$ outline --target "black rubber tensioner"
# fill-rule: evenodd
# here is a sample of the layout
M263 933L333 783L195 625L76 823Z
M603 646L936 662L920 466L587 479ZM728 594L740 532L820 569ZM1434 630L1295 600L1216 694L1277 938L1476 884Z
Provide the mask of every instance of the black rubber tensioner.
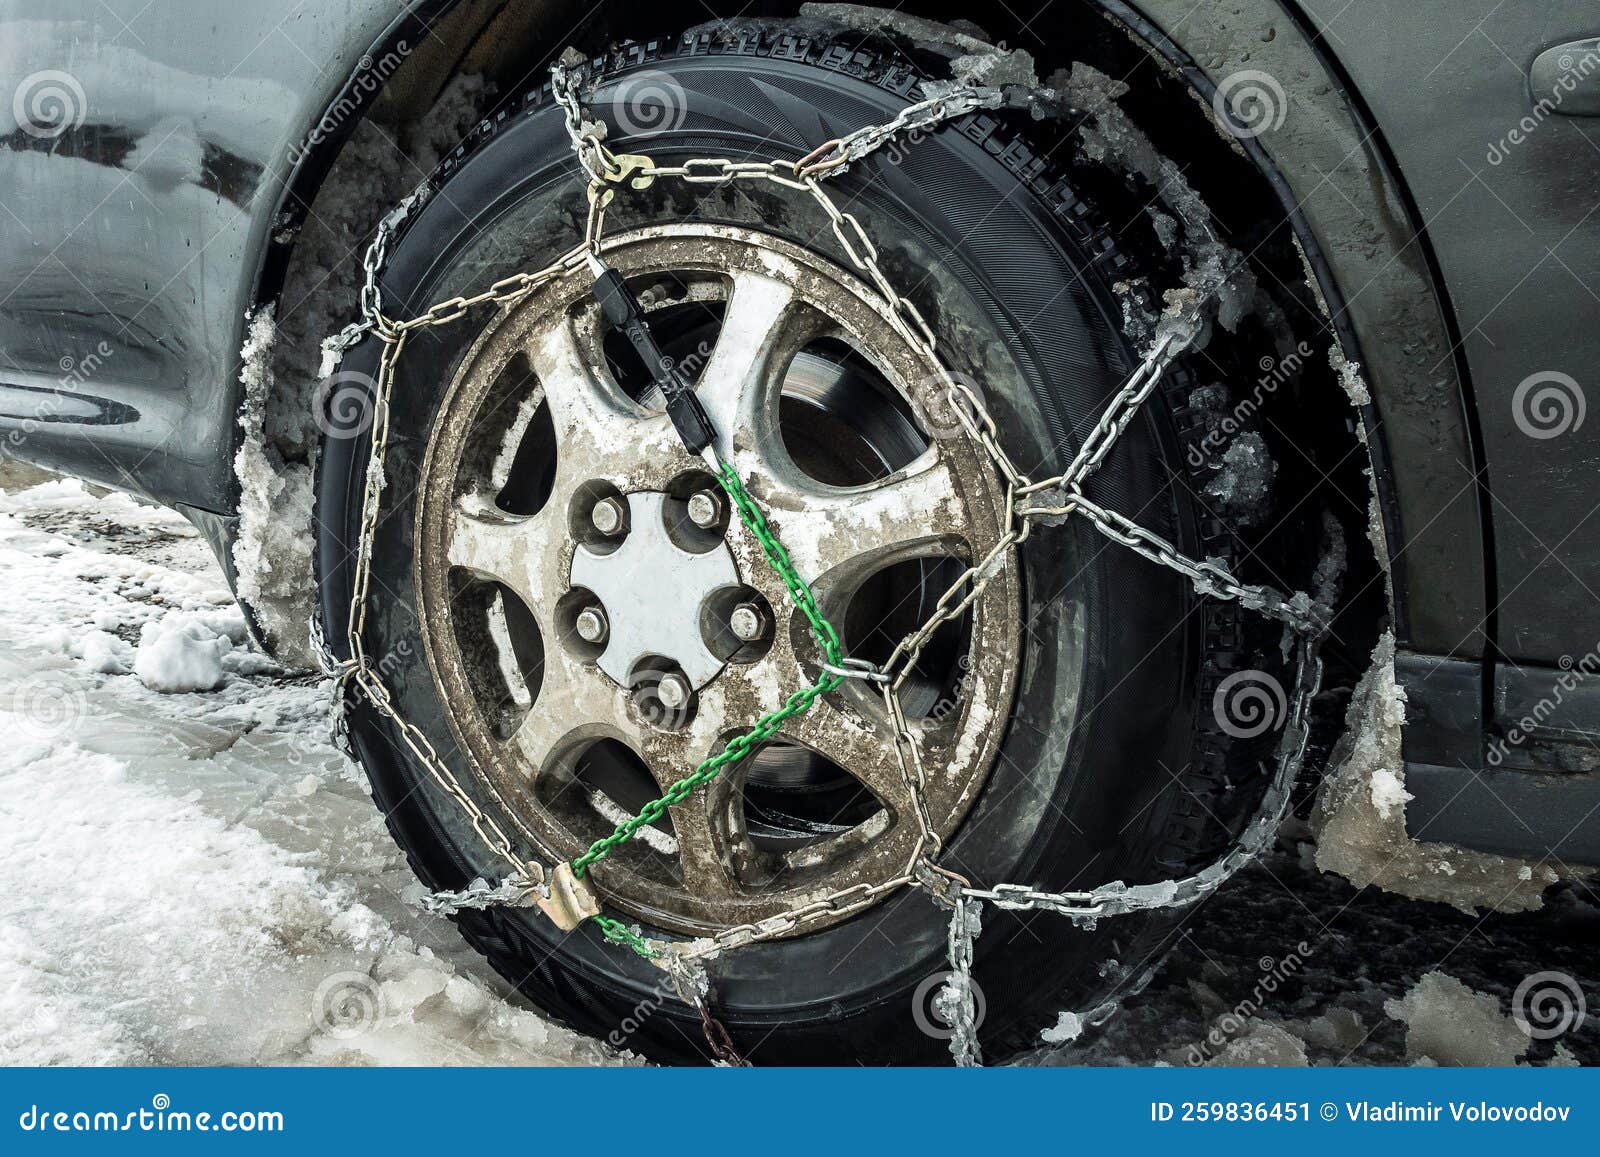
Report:
M714 441L714 429L689 380L661 350L649 328L642 308L622 276L592 255L590 265L595 274L593 291L611 325L626 336L664 397L666 411L688 452L698 457Z

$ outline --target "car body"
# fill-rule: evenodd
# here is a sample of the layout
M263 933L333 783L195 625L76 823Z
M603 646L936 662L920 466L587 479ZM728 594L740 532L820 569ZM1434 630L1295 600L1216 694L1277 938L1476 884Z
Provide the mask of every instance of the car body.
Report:
M1328 306L1328 324L1353 363L1346 382L1362 407L1407 710L1404 753L1410 831L1425 840L1561 862L1600 863L1600 595L1600 527L1591 497L1600 448L1582 414L1600 357L1600 211L1600 68L1590 70L1600 16L1582 0L1424 0L1253 0L1197 7L1177 0L1097 0L1098 7L1209 100L1241 73L1264 73L1287 91L1282 123L1236 143L1273 183ZM559 40L555 6L537 3L272 0L224 11L198 0L140 6L95 0L2 0L0 50L14 98L0 106L0 437L15 456L178 507L205 532L227 567L237 519L241 347L249 311L280 293L299 221L352 129L376 100L422 105L443 77L534 31Z

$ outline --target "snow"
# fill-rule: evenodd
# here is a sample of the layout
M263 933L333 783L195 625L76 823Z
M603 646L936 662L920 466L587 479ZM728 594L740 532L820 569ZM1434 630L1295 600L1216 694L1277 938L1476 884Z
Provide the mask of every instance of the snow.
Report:
M143 625L133 671L147 688L159 692L189 692L214 690L223 682L223 658L232 650L233 642L228 636L215 630L203 617L186 613L175 613Z
M1085 1026L1082 1018L1073 1011L1064 1010L1059 1013L1056 1025L1045 1028L1041 1033L1041 1040L1048 1044L1059 1045L1069 1044L1077 1039L1083 1033Z
M241 350L240 380L245 390L240 417L243 437L234 461L240 487L239 525L233 552L239 594L253 610L273 652L300 666L312 666L308 637L313 585L312 574L313 540L312 529L313 479L310 465L286 461L277 446L265 434L269 398L276 386L271 357L277 333L274 307L269 305L257 310L248 320L246 340Z
M599 1064L631 1060L549 1023L502 984L445 920L424 910L422 889L382 825L357 769L327 742L327 685L280 670L255 649L200 536L177 515L70 481L0 494L0 571L19 596L0 605L0 826L11 842L0 869L0 1064ZM1156 956L1105 965L1121 1011L1065 1012L1039 1026L1045 1063L1101 1064L1457 1062L1517 1057L1527 1064L1597 1060L1591 1027L1532 1049L1504 1028L1514 991L1533 968L1590 976L1587 954L1600 912L1579 885L1559 885L1543 912L1481 917L1349 885L1281 853L1240 874L1206 904L1185 910L1175 951L1159 970ZM226 641L219 686L208 692L153 692L130 669L146 627Z
M1116 101L1129 92L1129 86L1080 61L1069 70L1058 70L1031 94L1036 115L1066 117L1073 123L1082 155L1088 159L1145 182L1182 228L1181 254L1186 288L1200 301L1216 300L1216 322L1231 333L1255 307L1256 281L1241 254L1219 238L1211 211L1178 164L1161 152ZM1202 334L1195 344L1203 349L1207 335Z
M1481 907L1504 912L1538 909L1544 889L1560 877L1547 865L1531 865L1517 859L1413 840L1405 828L1405 805L1410 796L1405 787L1400 735L1405 719L1405 695L1394 679L1394 635L1385 633L1375 648L1371 665L1355 689L1345 718L1345 732L1334 750L1311 823L1317 838L1315 863L1322 871L1335 872L1361 887L1371 883L1404 896L1447 903L1469 913Z
M1248 527L1261 520L1270 510L1271 490L1278 469L1260 433L1249 431L1237 436L1222 455L1220 469L1205 483L1204 494L1216 500L1221 512L1228 516L1237 527Z
M1387 1015L1406 1024L1406 1054L1410 1063L1452 1066L1511 1066L1527 1051L1531 1040L1510 1015L1501 1012L1499 1001L1492 995L1475 991L1457 979L1437 970L1428 972L1400 999L1386 1001L1384 1008Z
M1245 1034L1230 1040L1208 1064L1216 1066L1248 1067L1287 1066L1306 1066L1308 1062L1305 1042L1270 1021L1253 1020Z
M1349 360L1340 345L1336 342L1329 349L1329 361L1352 405L1359 408L1369 405L1371 401L1370 392L1362 376L1360 363Z
M295 240L295 251L279 301L261 306L249 316L241 357L244 394L239 420L245 435L234 466L241 490L240 527L233 554L240 593L252 609L274 655L290 665L311 669L316 665L307 630L314 605L313 544L314 455L318 434L315 418L319 383L332 371L323 368L322 342L358 316L357 294L363 277L361 258L378 221L428 173L478 119L488 94L483 78L471 74L452 77L426 115L405 125L360 121L325 179Z
M96 629L83 636L75 646L75 653L83 662L86 669L97 674L125 674L129 670L131 649L125 641L105 630Z
M1381 768L1372 773L1370 784L1371 800L1381 819L1388 820L1397 808L1403 815L1404 804L1414 798L1412 794L1406 791L1400 774L1393 769ZM1524 876L1520 870L1518 879L1531 879L1531 870L1525 869L1529 874Z
M116 494L99 497L77 482L53 482L20 492L0 492L0 567L14 596L0 608L0 828L8 834L0 878L0 1064L609 1064L630 1059L550 1023L505 988L447 922L416 907L418 886L372 805L358 771L327 741L327 685L287 674L255 650L206 545L181 517Z

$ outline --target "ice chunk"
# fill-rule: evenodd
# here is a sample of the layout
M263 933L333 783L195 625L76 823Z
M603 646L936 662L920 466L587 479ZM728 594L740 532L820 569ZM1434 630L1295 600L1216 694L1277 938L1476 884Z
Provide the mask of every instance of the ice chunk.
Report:
M1075 1012L1063 1009L1059 1014L1056 1024L1043 1030L1040 1035L1043 1042L1054 1045L1063 1045L1075 1041L1082 1033L1085 1027L1082 1018Z
M1306 1066L1308 1062L1304 1042L1281 1027L1264 1020L1252 1020L1245 1033L1230 1040L1214 1058L1207 1063L1214 1066L1278 1067L1291 1066Z
M1473 990L1457 979L1437 970L1426 973L1402 998L1384 1002L1385 1014L1407 1025L1406 1042L1407 1058L1414 1064L1435 1064L1449 1066L1511 1066L1526 1052L1531 1040L1509 1015L1502 1013L1496 997Z
M1406 803L1415 797L1405 790L1402 779L1396 771L1383 767L1373 772L1370 781L1370 791L1372 802L1382 820L1388 820L1397 808L1402 812Z
M1471 914L1479 906L1501 911L1537 910L1545 887L1560 877L1546 865L1530 866L1519 860L1413 840L1405 828L1404 766L1401 755L1401 733L1406 715L1404 691L1395 683L1393 635L1385 634L1375 649L1372 664L1356 686L1345 718L1346 732L1334 749L1311 823L1317 838L1316 865L1320 870L1339 874L1359 886L1372 884L1408 897L1445 902Z

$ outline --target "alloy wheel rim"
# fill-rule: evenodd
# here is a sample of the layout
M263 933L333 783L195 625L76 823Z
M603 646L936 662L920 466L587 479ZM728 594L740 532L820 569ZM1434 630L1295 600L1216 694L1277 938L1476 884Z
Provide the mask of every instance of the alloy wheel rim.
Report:
M498 317L473 343L443 398L422 466L416 573L426 655L463 754L532 845L549 858L567 860L820 673L818 653L780 581L724 503L706 523L705 496L721 497L704 462L685 453L668 420L616 352L582 274L556 283ZM831 261L768 235L725 226L677 224L610 236L604 257L632 283L717 425L720 456L738 471L854 654L882 648L927 617L945 585L1000 538L1005 489L985 454L943 404L927 367L868 288ZM692 935L752 922L852 886L899 875L918 852L919 828L881 702L872 686L853 681L786 725L770 746L718 778L594 870L608 901L644 922ZM931 822L946 839L975 800L995 759L1016 681L1021 592L1007 566L938 648L914 695Z

